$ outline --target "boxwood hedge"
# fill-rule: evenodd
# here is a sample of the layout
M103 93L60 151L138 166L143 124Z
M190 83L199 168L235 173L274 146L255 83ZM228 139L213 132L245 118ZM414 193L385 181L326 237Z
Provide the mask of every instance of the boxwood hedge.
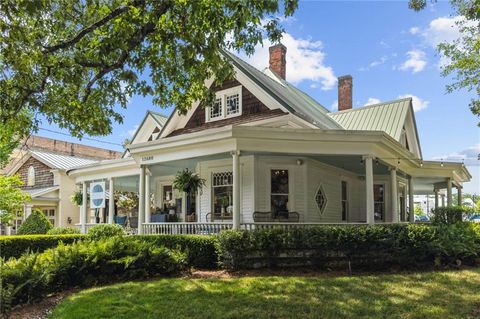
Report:
M61 241L65 244L70 244L85 237L84 235L76 234L68 234L64 235L26 235L4 236L0 236L0 257L7 259L12 258L18 258L23 254L30 251L33 252L41 252L49 248L56 247Z

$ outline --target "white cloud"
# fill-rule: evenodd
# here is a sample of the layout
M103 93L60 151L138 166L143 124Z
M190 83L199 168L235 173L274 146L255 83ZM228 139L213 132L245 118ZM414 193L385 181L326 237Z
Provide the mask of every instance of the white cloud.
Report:
M331 111L336 112L334 111L338 111L338 100L335 100L331 105L330 107Z
M128 135L131 137L133 137L135 133L139 127L139 125L135 125L133 129L132 127L132 129L127 131Z
M325 53L322 49L322 41L315 41L308 39L295 38L289 33L283 33L282 43L287 47L286 64L287 62L286 73L287 80L295 84L308 80L319 84L323 90L327 90L331 89L335 86L337 79L331 66L325 65ZM257 45L254 55L249 56L241 55L245 60L257 68L261 70L269 66L269 47L273 44L267 39L263 39L263 45Z
M480 165L480 161L478 159L480 155L480 143L471 146L463 150L440 156L436 156L432 159L438 160L461 162L463 161L466 165L475 166Z
M381 100L377 98L369 97L366 103L364 104L365 106L370 105L377 104L381 102Z
M463 20L464 18L460 16L453 17L440 17L435 19L431 21L427 29L422 32L422 35L428 44L429 43L432 47L436 48L437 45L444 42L452 42L459 38L461 35L460 31L457 25L457 23Z
M419 97L412 94L405 94L403 95L399 95L398 97L399 99L411 97L412 99L413 108L414 112L420 111L421 110L427 108L430 102L423 99Z
M405 71L410 70L414 73L416 73L422 71L425 67L427 63L426 60L426 55L424 51L417 49L412 50L407 52L408 59L401 65L400 65L399 69Z
M412 27L409 29L409 33L413 35L418 34L420 32L420 28L418 27Z

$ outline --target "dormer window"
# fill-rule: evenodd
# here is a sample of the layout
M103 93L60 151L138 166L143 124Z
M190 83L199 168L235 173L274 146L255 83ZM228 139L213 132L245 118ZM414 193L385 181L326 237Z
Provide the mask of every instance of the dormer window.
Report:
M242 111L242 89L241 85L236 87L216 92L216 96L213 105L207 108L206 113L206 121L209 122L224 119L241 115Z

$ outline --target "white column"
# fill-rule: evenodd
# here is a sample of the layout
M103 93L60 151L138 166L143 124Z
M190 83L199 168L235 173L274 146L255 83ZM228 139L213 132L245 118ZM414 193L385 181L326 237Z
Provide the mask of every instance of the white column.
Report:
M24 220L30 216L32 212L33 205L31 205L25 204L25 210L24 214L23 219Z
M80 219L81 233L85 234L86 232L86 228L87 210L87 204L88 206L87 199L87 186L86 182L82 182L82 204L80 214Z
M392 168L390 171L391 196L391 203L392 221L393 223L397 223L399 222L398 209L398 196L397 177L397 173L396 168Z
M364 157L365 167L365 176L366 198L366 220L367 224L373 225L375 223L374 216L374 208L373 177L373 169L372 158L373 157L369 156Z
M109 209L108 222L109 224L113 224L114 222L114 211L115 207L114 194L114 179L112 176L109 180Z
M452 182L450 178L448 179L447 180L447 206L451 206L452 204Z
M410 176L408 180L409 201L409 222L413 222L412 223L415 221L414 216L414 188L413 183L414 185L414 181L413 177Z
M457 187L457 204L458 206L462 206L462 200L463 202L462 195L462 187L458 186Z
M233 229L240 229L240 170L239 151L232 151L233 167L233 171L232 169L233 175Z
M434 200L435 205L434 206L435 210L438 209L439 205L439 200L438 195L439 197L439 193L438 189L434 189L434 193L435 199L434 197L435 202Z
M150 172L147 172L145 176L145 195L146 193L145 200L145 222L148 223L150 222L151 216L151 212L150 208L151 204L150 200L151 196L150 183Z
M143 224L145 213L145 176L146 170L145 166L141 165L141 171L139 179L139 200L138 221L138 234L143 234Z

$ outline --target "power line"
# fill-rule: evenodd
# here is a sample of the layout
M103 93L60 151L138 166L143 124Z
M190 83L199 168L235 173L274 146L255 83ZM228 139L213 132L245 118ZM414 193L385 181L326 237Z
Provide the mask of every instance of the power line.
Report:
M112 142L104 141L97 139L85 137L81 138L83 139L100 143L112 145L119 146L124 146L121 144ZM39 130L41 130L53 133L75 138L75 137L69 134L62 132L56 131L49 129L43 128L39 128Z

